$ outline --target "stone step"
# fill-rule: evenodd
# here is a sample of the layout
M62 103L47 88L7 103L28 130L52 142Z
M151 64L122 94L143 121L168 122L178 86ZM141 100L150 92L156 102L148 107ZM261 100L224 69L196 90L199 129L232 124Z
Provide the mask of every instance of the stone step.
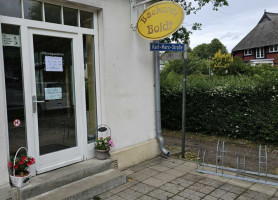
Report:
M86 161L75 164L54 170L31 178L30 184L22 188L13 188L12 193L13 199L18 200L24 200L47 192L63 186L68 184L82 179L102 172L114 168L113 161L109 159L105 160L90 159Z
M82 200L86 200L102 193L122 184L126 183L126 175L119 171L114 169L111 169L104 172L85 178L69 184L48 192L29 199L30 200Z

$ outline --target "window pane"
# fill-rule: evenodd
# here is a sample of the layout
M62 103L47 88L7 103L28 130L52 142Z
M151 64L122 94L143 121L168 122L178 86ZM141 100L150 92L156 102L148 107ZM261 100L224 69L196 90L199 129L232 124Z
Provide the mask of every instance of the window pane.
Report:
M69 8L65 8L64 6L63 10L64 20L64 24L67 25L74 26L78 26L78 10Z
M61 6L54 5L45 3L45 21L48 22L61 24Z
M24 18L26 19L30 19L35 20L42 21L42 2L39 2L31 0L25 0L23 1L24 5Z
M94 28L93 19L93 13L82 11L80 11L80 26L84 28L92 28L92 29Z
M97 118L96 97L95 78L95 74L94 53L94 40L93 36L89 35L83 35L83 42L84 56L85 78L86 103L87 123L87 135L88 143L92 143L96 137Z
M0 0L0 15L8 16L12 17L16 17L21 18L21 5L20 0Z
M10 154L13 156L19 147L26 147L26 141L25 118L24 106L23 87L23 82L21 56L20 28L19 26L6 25L2 24L2 39L3 43L4 65L5 76L6 94L7 106L8 122L9 142Z

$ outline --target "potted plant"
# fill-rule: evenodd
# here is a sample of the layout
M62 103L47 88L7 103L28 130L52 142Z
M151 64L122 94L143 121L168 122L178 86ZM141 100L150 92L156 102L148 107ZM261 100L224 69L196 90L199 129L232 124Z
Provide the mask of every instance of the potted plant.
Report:
M114 146L113 140L112 140L111 136L107 136L109 137L101 137L96 139L95 142L95 152L96 158L100 159L101 160L107 159L108 158L110 154L109 155L110 148Z
M25 149L27 153L27 149L23 147L22 147L20 148L19 148L15 155L16 156L11 156L10 161L8 164L8 166L12 171L12 175L10 175L11 182L13 186L18 187L22 187L28 184L29 182L30 173L28 170L29 166L33 165L35 163L35 159L34 158L27 155L22 154L19 156L17 156L18 152L22 149Z

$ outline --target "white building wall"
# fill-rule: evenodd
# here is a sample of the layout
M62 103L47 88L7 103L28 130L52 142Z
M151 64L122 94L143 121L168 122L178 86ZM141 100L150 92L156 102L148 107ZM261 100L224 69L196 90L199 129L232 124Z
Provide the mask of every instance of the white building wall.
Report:
M101 116L98 115L100 123L106 124L112 129L112 135L115 145L112 151L117 151L121 149L152 140L156 137L155 126L155 110L153 53L149 51L149 41L142 38L134 31L130 27L130 5L129 0L69 0L70 2L87 4L98 8L99 42L99 59L100 63L99 67L100 87L99 95L101 100L100 104ZM7 163L7 133L6 121L7 121L4 110L5 102L5 96L0 95L0 170L2 175L0 177L0 185L4 184L9 182ZM0 79L0 94L5 94L4 85L4 73L1 72Z
M153 54L149 49L150 42L140 37L138 33L130 28L130 4L128 0L105 0L103 3L103 10L101 13L99 26L100 34L100 74L101 86L102 122L111 127L112 135L115 145L114 151L129 146L147 141L151 139L155 138L155 116L154 77Z

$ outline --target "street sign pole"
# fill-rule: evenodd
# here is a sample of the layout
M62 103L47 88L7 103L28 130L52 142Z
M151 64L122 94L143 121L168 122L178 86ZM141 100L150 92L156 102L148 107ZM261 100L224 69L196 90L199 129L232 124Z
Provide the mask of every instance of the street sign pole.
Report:
M187 71L187 58L188 48L188 44L185 44L184 47L184 65L183 76L184 74L183 81L183 92L182 109L182 158L185 158L185 132L186 124L185 126L186 120L186 93Z

